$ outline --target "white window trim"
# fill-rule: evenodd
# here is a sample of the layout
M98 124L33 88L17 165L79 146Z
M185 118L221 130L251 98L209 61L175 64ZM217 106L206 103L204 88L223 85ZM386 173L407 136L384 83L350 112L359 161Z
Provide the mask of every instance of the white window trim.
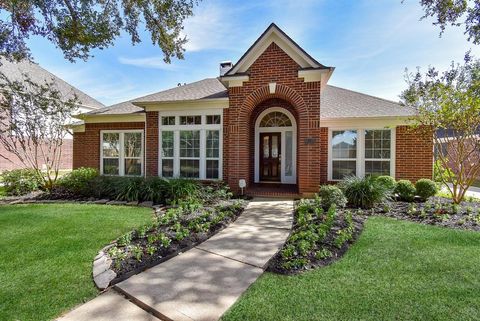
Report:
M297 126L295 118L289 111L284 108L278 107L272 107L263 111L257 118L255 124L255 133L254 142L255 146L254 151L254 179L255 183L260 183L260 133L271 132L281 132L281 149L282 153L281 166L281 179L280 183L285 184L296 184L297 140ZM260 122L265 116L272 112L280 112L286 115L290 120L293 126L285 127L260 127ZM286 147L285 132L292 131L292 176L285 176L285 165L284 158Z
M332 178L333 174L333 168L332 161L333 163L332 150L332 131L338 131L355 130L357 133L357 155L356 159L353 158L344 160L356 160L356 172L358 177L365 177L365 160L371 160L373 161L378 160L382 160L386 161L389 159L365 159L365 130L390 130L391 135L390 154L390 176L395 178L396 142L396 128L373 128L355 127L349 126L351 127L337 127L329 128L328 137L328 181L340 181L342 180Z
M196 130L200 130L200 167L199 178L191 178L193 179L217 181L223 179L223 110L215 109L202 110L194 109L196 110L166 111L159 112L158 123L159 121L159 138L158 171L158 176L162 177L162 131L174 131L174 169L173 178L177 178L180 177L180 131ZM209 160L214 159L219 161L219 177L215 179L210 178L206 178L206 130L214 130L219 131L219 158L208 158ZM201 124L197 125L180 125L180 116L201 116ZM206 124L206 117L212 115L220 115L220 124ZM162 125L162 117L167 117L169 116L175 116L175 125ZM190 159L199 159L197 158L187 158ZM183 157L182 157L182 159L188 159Z
M140 129L134 129L130 130L100 130L100 171L101 175L118 176L135 177L139 177L144 176L144 163L145 165L144 156L144 130ZM133 158L129 157L126 159L140 159L141 163L141 175L125 175L125 166L124 161L125 163L124 148L124 133L141 133L141 153L140 157ZM119 175L114 175L104 174L103 169L103 158L104 160L103 149L103 133L116 133L120 134L119 137L119 144L120 148L119 153ZM105 157L106 158L115 158L113 157Z

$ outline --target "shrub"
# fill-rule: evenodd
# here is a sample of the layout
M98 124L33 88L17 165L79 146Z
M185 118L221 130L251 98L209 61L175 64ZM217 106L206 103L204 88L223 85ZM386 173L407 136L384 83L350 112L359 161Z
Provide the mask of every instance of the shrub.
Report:
M12 195L17 196L27 194L40 188L42 184L42 180L38 173L33 169L16 169L9 171L4 171L2 174L5 192L8 195Z
M320 186L318 194L321 200L322 208L327 211L333 204L338 208L342 208L346 206L347 200L342 192L337 186L331 185L324 185Z
M416 182L415 186L416 190L416 194L422 198L423 200L427 200L428 198L433 196L438 192L438 188L435 182L429 179L421 179Z
M119 189L116 198L117 200L130 202L135 201L141 201L141 192L143 188L144 183L144 179L141 177L133 177L129 178L125 178L119 182Z
M197 198L200 186L198 182L191 180L180 178L176 179L171 179L167 180L167 184L165 192L165 199L167 203L176 203L180 200L183 200L189 198Z
M69 173L65 175L59 180L58 185L64 188L69 192L81 196L91 196L93 187L92 183L95 178L99 176L99 172L93 168L83 167L73 170Z
M355 207L366 208L371 208L375 205L384 201L390 197L390 191L373 176L367 176L363 178L353 176L349 176L342 181L339 186L348 200L348 203Z
M378 176L376 179L377 181L383 185L389 190L392 192L395 190L397 183L393 177L386 175L382 176Z
M409 202L413 201L415 196L416 192L415 186L408 180L399 180L397 183L396 190L395 188L395 193L398 194L400 200Z

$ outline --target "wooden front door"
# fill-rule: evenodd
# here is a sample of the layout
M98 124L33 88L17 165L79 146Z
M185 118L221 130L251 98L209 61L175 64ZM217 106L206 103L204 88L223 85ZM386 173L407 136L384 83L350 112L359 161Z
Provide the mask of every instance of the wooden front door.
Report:
M275 181L273 182L281 181L281 133L260 133L260 180L263 181Z

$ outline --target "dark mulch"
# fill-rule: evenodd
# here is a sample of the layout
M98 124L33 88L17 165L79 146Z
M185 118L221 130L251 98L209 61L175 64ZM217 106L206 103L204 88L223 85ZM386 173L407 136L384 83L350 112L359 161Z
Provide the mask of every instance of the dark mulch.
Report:
M469 202L465 201L458 205L454 205L450 199L439 197L432 197L426 202L416 202L412 203L396 201L375 208L371 214L384 216L411 221L424 224L441 226L450 228L480 231L480 202Z
M297 259L306 258L308 262L306 265L298 268L286 268L282 265L287 261L282 257L281 250L271 259L266 270L268 271L280 274L293 275L297 274L320 267L329 265L341 258L352 244L354 243L361 233L366 216L361 213L360 211L358 215L356 210L347 209L345 210L337 210L337 215L333 226L325 237L320 241L315 243L315 248L305 256L297 255L293 257ZM352 212L353 227L352 238L344 243L339 247L335 244L335 240L338 236L337 232L347 227L347 223L345 219L346 210ZM330 255L324 258L317 258L315 253L322 250L329 251ZM298 228L296 220L291 234L296 232ZM315 219L313 223L321 223L322 218ZM288 239L287 241L282 249L288 244Z
M221 221L215 225L211 225L209 230L205 232L197 232L193 231L185 238L180 241L175 238L175 233L170 226L160 226L152 232L146 234L159 233L163 233L171 239L171 244L167 248L159 246L154 254L150 255L144 251L141 261L136 260L134 257L129 257L119 262L113 259L111 269L117 273L117 277L109 284L115 284L133 275L141 272L151 267L166 261L175 256L190 249L195 246L203 242L223 229L231 223L235 221L243 211L247 203L241 200L240 207L232 207L233 203L239 200L230 200L226 201L221 201L214 206L202 208L202 210L212 210L212 219L216 213L213 209L221 209L234 208L232 214L227 216ZM147 237L140 237L134 233L132 240L129 246L133 246L137 245L144 249L148 246ZM198 211L182 218L182 226L186 226L188 222L199 216L202 212ZM156 215L163 215L162 211Z

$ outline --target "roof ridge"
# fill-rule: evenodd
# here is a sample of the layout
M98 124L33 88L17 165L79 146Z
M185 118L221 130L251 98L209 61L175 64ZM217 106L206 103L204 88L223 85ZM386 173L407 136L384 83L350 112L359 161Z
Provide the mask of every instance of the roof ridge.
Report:
M399 102L396 102L392 100L387 99L369 94L364 93L354 90L327 84L329 85L326 86L336 88L342 90L351 92L362 95L370 97L376 99L392 103L396 104L400 106L409 107L404 105Z

